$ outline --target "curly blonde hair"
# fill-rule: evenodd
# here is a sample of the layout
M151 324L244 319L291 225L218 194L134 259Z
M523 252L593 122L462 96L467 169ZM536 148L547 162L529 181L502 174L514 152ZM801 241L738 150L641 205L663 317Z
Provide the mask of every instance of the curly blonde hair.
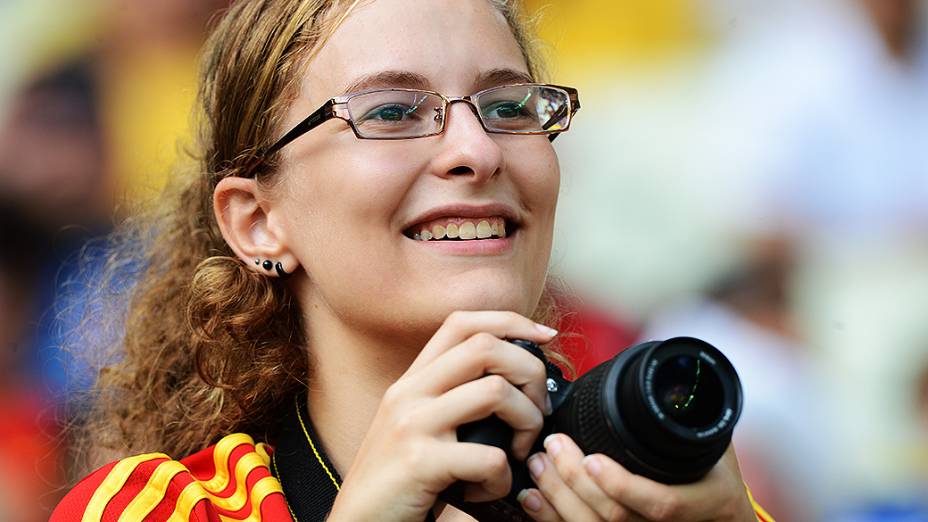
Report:
M218 181L227 176L246 175L261 150L270 145L311 53L323 43L360 0L244 0L234 3L219 20L205 46L199 93L201 116L196 172L178 177L153 209L126 224L107 265L103 301L121 313L107 313L119 334L101 368L84 429L86 467L137 452L162 451L178 457L202 448L231 432L245 432L261 440L272 441L281 409L293 394L303 392L310 377L301 315L297 301L280 279L265 277L244 266L223 240L214 217L211 197ZM517 6L511 0L488 0L504 15L521 47L533 78L542 76L535 44L529 37ZM547 288L540 302L534 319L551 324L557 312L552 291ZM259 176L260 183L274 183L274 164L265 164Z

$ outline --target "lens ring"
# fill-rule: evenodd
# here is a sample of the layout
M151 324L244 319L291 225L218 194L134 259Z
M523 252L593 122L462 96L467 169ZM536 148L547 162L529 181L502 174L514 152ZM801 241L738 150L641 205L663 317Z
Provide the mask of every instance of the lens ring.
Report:
M735 423L740 415L742 407L741 385L733 366L723 354L709 343L691 337L678 337L655 344L643 357L642 371L638 375L647 410L665 429L686 440L707 441L725 433L727 428ZM693 401L687 406L693 409L681 415L677 412L668 411L668 393L682 392L682 394L670 397L670 405L674 404L674 399L681 401ZM677 372L674 367L681 359L698 364L700 373L697 382L694 372ZM695 407L695 401L703 401L699 407Z

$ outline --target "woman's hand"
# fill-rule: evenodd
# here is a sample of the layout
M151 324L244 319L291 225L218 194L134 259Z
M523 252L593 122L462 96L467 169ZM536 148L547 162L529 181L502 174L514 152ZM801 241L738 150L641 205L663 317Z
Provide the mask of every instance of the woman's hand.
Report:
M543 412L549 408L545 385L546 375L543 363L525 350L502 339L523 339L542 344L549 342L557 332L515 313L489 311L485 312L455 312L446 319L404 374L388 389L336 499L329 520L422 521L440 493L458 480L472 483L465 490L465 498L474 502L502 498L510 488L511 477L505 451L488 445L457 442L456 427L494 414L514 428L512 451L517 458L526 459L543 425Z
M529 461L529 468L539 489L530 489L519 496L525 511L537 521L655 521L696 522L708 521L753 522L757 520L743 483L734 451L731 444L720 460L704 478L692 484L670 486L633 474L609 457L599 454L585 456L573 441L565 434L553 434L545 440L546 452L533 455Z

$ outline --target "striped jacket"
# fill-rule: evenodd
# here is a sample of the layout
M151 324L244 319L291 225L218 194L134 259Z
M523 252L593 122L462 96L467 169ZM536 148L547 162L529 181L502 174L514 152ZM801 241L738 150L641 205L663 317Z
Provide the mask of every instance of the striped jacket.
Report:
M178 461L172 460L165 454L157 453L134 456L106 465L85 478L71 490L53 512L49 522L96 522L165 521L176 522L293 521L294 517L284 497L280 481L271 474L271 448L262 443L256 444L248 434L233 434L223 438L217 444ZM751 498L759 522L773 522L772 518Z
M250 435L234 434L223 438L217 444L178 461L159 453L130 457L104 466L84 479L68 493L52 514L50 522L142 521L198 521L202 522L251 521L292 521L280 482L269 472L270 448L262 442L256 445Z

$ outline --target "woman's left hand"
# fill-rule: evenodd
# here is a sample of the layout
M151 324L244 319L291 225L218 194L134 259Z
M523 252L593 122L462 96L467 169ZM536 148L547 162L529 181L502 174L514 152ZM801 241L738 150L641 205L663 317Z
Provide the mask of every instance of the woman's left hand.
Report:
M529 460L529 468L538 487L521 494L520 499L524 510L536 521L649 521L700 522L704 521L753 522L757 519L743 483L734 450L731 445L717 464L698 482L681 485L666 485L631 473L611 458L600 454L586 456L569 437L563 434L553 434L545 440L546 452L535 454Z

